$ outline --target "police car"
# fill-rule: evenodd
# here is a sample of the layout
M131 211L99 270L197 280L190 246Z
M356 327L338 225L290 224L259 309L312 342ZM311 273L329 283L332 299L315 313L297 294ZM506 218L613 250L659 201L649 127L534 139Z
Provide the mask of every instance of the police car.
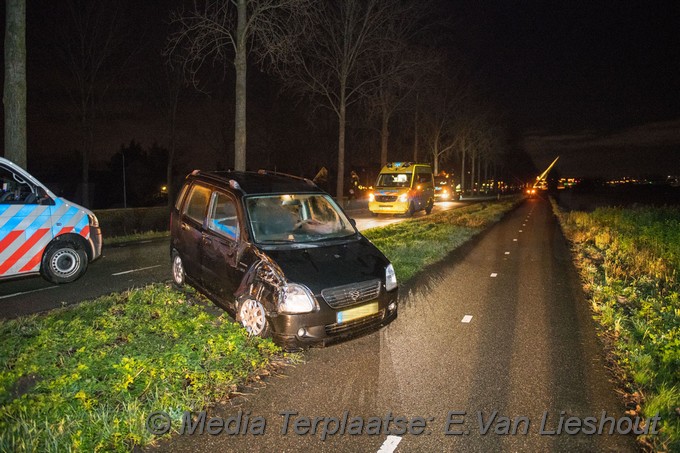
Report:
M100 258L102 250L102 236L97 218L90 210L57 196L22 168L8 160L0 157L0 280L22 276L39 274L52 283L65 283L74 281L86 271L88 263Z

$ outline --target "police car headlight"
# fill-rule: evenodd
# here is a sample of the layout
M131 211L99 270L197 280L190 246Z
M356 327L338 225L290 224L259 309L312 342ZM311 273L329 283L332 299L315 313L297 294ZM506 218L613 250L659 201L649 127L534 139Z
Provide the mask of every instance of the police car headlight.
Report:
M369 193L369 202L374 202L375 200L375 195L373 193Z
M397 287L397 280L395 271L392 264L390 264L386 267L385 274L385 285L386 291L391 291Z
M407 202L408 200L408 193L403 193L398 197L398 201L401 202Z
M310 291L305 286L296 284L288 284L284 291L282 300L279 304L278 309L279 313L287 313L291 314L296 313L307 313L313 311L316 307L315 301Z
M97 218L96 215L92 214L88 214L89 223L91 227L97 228L99 227L99 223Z

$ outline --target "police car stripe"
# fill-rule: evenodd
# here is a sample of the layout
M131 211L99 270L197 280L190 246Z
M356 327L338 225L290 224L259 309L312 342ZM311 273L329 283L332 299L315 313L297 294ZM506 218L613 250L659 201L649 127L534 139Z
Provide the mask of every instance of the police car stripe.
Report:
M10 231L13 229L8 227L8 223L14 218L21 208L21 205L13 205L8 209L6 210L3 216L3 220L5 220L5 224L0 224L0 234L2 234Z
M9 269L15 265L20 258L24 256L26 252L30 250L49 230L47 229L41 229L34 234L23 244L16 250L16 252L0 265L0 275L6 273Z
M23 231L11 231L1 240L0 241L0 257L2 254L16 238L22 235L23 235Z
M21 273L33 271L37 271L39 267L40 263L42 259L44 248L41 248L39 252L32 257L19 271Z
M29 262L37 255L41 256L46 246L51 241L51 236L48 228L44 228L45 233L36 232L31 238L32 243L27 243L30 247L27 248L20 251L21 255L9 269L8 273L12 274L19 273L21 268L27 268ZM32 268L28 269L23 272L33 271L37 271L38 268L35 264ZM36 235L38 236L33 240Z

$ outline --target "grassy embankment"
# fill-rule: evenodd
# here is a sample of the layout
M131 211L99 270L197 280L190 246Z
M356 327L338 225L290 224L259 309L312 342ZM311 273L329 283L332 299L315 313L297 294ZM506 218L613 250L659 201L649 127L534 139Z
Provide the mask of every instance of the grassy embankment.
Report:
M190 290L179 292L166 285L156 284L142 289L107 296L74 306L0 323L0 451L125 451L151 443L155 438L145 430L145 419L152 411L165 411L173 417L173 427L178 428L183 410L198 410L224 398L248 379L268 372L272 364L280 361L281 351L271 341L251 338L225 314L220 315L196 293ZM401 282L406 281L425 265L433 263L499 218L514 205L515 200L474 205L365 232L393 261Z
M610 347L612 359L633 410L645 417L661 415L661 433L656 436L648 435L639 439L645 447L657 451L680 451L680 213L677 209L665 208L624 209L620 208L601 208L592 213L578 212L565 213L556 209L565 233L573 245L578 266L591 302L594 316L602 328L602 336Z

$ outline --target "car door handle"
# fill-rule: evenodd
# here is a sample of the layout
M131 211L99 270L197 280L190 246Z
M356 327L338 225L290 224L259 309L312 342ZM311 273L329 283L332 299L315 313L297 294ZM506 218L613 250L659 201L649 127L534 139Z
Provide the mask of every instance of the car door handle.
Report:
M181 229L187 231L185 230L189 230L189 225L183 222L181 224Z

